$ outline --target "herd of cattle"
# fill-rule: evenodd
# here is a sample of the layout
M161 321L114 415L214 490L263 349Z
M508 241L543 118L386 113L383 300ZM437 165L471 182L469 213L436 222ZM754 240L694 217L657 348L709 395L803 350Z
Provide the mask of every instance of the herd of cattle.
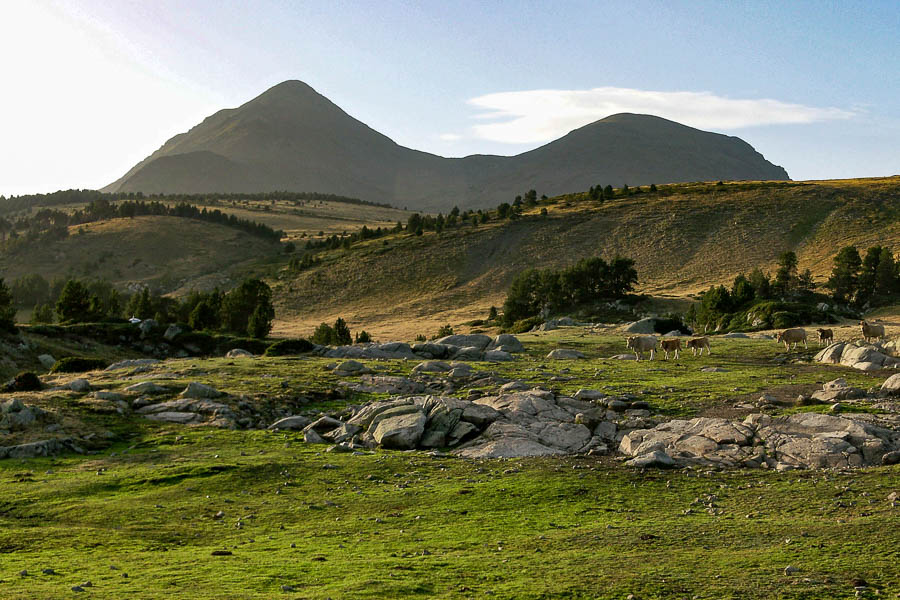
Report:
M635 353L636 360L642 360L644 352L650 351L650 360L653 360L658 344L660 351L664 353L666 361L669 357L669 353L673 353L675 359L679 359L679 353L682 348L682 341L678 338L665 338L659 339L655 336L649 335L642 336L631 336L626 338L626 347ZM806 330L802 328L790 328L778 333L776 337L777 343L784 343L787 350L796 349L797 345L802 342L808 349L807 339L808 335ZM884 326L879 324L870 324L862 320L860 324L865 342L885 338L885 331ZM710 355L710 343L708 337L694 337L686 341L685 347L692 351L692 355L696 356L698 351L701 357L704 347ZM816 330L820 344L830 343L834 342L834 334L832 330L820 328Z

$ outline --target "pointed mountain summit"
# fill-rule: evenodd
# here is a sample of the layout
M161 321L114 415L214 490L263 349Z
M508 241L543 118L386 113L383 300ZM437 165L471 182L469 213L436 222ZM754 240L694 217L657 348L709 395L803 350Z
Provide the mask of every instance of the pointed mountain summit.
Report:
M103 191L162 193L255 192L282 190L331 193L428 211L446 211L456 204L461 208L492 207L532 188L549 195L581 191L595 184L638 185L707 180L786 180L788 175L739 138L706 132L650 115L619 114L591 123L537 149L511 157L479 155L450 159L406 148L347 114L339 107L301 81L284 81L239 107L219 111L185 133L177 135Z

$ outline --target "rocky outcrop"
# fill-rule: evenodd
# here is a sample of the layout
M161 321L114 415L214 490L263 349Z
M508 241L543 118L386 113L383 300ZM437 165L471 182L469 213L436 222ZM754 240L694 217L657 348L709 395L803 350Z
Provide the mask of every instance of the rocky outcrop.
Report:
M207 424L220 427L234 427L235 414L227 404L221 403L198 397L185 397L178 399L148 405L138 408L136 412L148 419L152 420L183 424L200 423L211 421Z
M864 417L835 416L816 413L799 413L780 417L773 417L763 414L752 414L741 422L718 418L702 418L670 421L649 429L634 430L622 437L619 450L627 456L640 457L662 452L679 465L691 464L774 468L781 470L796 468L847 468L882 464L885 455L900 448L900 432L871 423Z
M631 323L625 328L625 332L636 334L654 334L656 325L657 319L652 317L648 317Z
M30 458L54 456L62 453L73 452L83 454L84 450L71 438L63 438L61 439L52 439L11 446L0 446L0 459L7 458Z
M891 368L897 368L900 363L900 359L888 355L882 345L847 342L835 342L816 354L815 360L822 363L839 364L865 371L873 371Z
M447 336L432 342L421 342L412 346L401 342L375 343L350 345L331 348L318 346L317 352L324 357L339 359L409 359L475 361L501 361L512 360L512 354L524 351L524 347L515 336L504 334L493 339L486 335L479 334L461 335Z

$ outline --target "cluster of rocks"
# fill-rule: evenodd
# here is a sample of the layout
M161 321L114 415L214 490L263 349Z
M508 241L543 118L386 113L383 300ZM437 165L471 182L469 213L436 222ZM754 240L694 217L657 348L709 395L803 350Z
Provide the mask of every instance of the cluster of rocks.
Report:
M890 368L898 368L900 360L888 354L889 349L881 344L870 344L862 342L835 342L816 354L815 360L822 363L839 364L865 371L873 371Z
M371 403L354 409L345 422L327 417L312 422L296 416L273 423L272 429L303 429L306 437L349 446L407 449L453 448L461 456L487 458L594 452L606 453L616 434L616 424L604 420L605 412L594 403L568 397L556 396L551 392L538 389L520 391L517 386L509 386L498 395L466 399L428 395L409 396Z
M411 344L400 342L374 343L342 346L331 348L322 346L316 347L316 353L329 358L346 359L410 359L415 360L428 359L482 361L508 361L513 359L513 354L524 352L524 347L514 335L502 334L494 338L482 334L449 335L434 341Z
M900 459L900 435L898 431L877 425L870 414L850 417L807 412L778 417L753 413L740 422L719 418L701 418L669 421L650 429L634 430L623 436L619 449L624 455L633 457L627 464L634 466L710 465L773 468L779 470L799 468L845 468L897 463Z
M758 413L749 415L742 421L714 418L668 421L651 428L632 430L622 437L619 449L624 455L632 457L627 464L634 466L710 465L773 468L779 470L799 468L844 468L900 463L900 416L896 412L837 414L805 412L778 417ZM839 413L845 404L860 403L863 399L874 404L900 394L900 373L885 381L875 397L838 379L824 384L823 389L812 394L811 401L819 403L832 403L832 413Z
M38 431L52 433L60 428L56 422L54 414L39 407L26 404L16 397L0 404L0 435L4 436L30 433ZM60 438L4 446L0 446L0 459L7 458L28 458L54 455L63 452L84 452L72 438Z

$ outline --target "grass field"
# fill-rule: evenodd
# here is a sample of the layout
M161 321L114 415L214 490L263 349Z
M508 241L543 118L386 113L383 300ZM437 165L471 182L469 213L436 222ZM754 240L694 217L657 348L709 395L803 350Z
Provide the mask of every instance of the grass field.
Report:
M900 489L900 466L846 472L738 470L631 471L610 456L474 461L417 452L381 451L344 455L303 443L299 434L163 425L122 417L72 393L44 391L23 398L120 436L120 441L94 455L0 461L0 597L13 599L86 597L107 598L612 598L839 598L868 597L896 597L900 590L896 531L900 515L887 496ZM879 385L889 373L865 373L806 362L814 350L789 353L769 340L714 339L711 357L639 363L607 359L624 350L621 338L611 332L584 336L579 328L520 336L529 352L512 363L473 363L474 368L568 392L583 387L640 395L662 416L742 415L738 405L766 391L786 400L838 376L863 389ZM259 404L298 394L315 397L338 384L323 358L171 359L139 377L174 386L187 380L202 381ZM366 394L308 404L308 412L331 411L378 397ZM115 390L135 381L119 372L87 374L96 387ZM543 355L556 346L579 349L589 355L585 361L547 361ZM364 361L380 373L409 375L414 361ZM782 406L775 413L825 408ZM700 367L716 365L728 372L702 373ZM93 584L77 594L70 588L86 582ZM73 376L55 376L46 380L56 384ZM551 382L553 374L572 379Z

